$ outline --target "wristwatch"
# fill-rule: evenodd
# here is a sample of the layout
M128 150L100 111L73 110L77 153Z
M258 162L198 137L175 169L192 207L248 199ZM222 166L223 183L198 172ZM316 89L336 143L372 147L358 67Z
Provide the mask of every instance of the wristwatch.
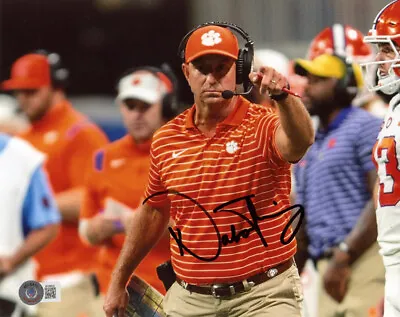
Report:
M350 248L348 244L345 242L343 241L339 243L338 248L341 251L349 254L351 253Z
M270 95L270 98L276 101L280 101L286 99L288 97L288 93L286 92L282 92L281 94L275 95ZM290 89L290 87L289 82L286 87L289 91Z
M349 246L346 242L342 241L336 246L336 250L340 250L339 251L334 253L334 259L333 257L334 262L338 265L342 265L346 266L351 265L353 256L352 251Z
M287 92L283 92L283 93L276 95L270 95L270 98L276 101L280 101L286 99L288 97L288 93Z

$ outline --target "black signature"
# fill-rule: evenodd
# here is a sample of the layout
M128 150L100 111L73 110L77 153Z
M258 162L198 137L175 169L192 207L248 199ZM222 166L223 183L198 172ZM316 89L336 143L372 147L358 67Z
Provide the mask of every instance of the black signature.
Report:
M264 247L269 247L263 236L258 223L264 220L278 217L287 212L297 209L297 211L293 214L281 233L280 238L281 243L285 245L290 243L295 237L299 229L304 218L304 208L301 204L296 204L280 211L260 217L258 216L254 205L251 198L256 196L254 194L241 197L234 199L220 205L213 209L213 213L222 212L228 212L237 215L249 224L249 228L243 229L237 232L235 226L231 224L231 237L227 234L221 235L215 222L208 211L199 203L194 199L184 194L174 190L166 190L168 191L158 192L146 198L143 202L143 204L148 200L156 196L167 194L173 194L189 200L201 209L208 218L214 229L218 242L218 247L215 255L211 257L203 257L198 255L185 246L182 240L182 234L180 228L176 229L176 233L170 226L168 229L171 235L175 240L180 250L180 255L183 256L185 251L194 257L202 261L209 262L216 260L219 256L223 246L234 243L238 243L242 238L247 239L251 232L255 231ZM241 200L245 200L247 208L251 216L251 219L236 211L224 208ZM285 240L285 236L291 225L298 216L299 220L288 239ZM273 203L276 207L277 204L274 200Z

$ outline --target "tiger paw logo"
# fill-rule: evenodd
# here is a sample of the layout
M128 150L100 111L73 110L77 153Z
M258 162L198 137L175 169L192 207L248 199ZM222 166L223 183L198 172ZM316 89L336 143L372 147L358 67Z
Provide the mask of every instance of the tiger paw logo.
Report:
M222 42L222 40L220 34L220 33L213 31L215 30L210 30L210 31L202 35L201 39L204 46L213 46Z
M237 142L233 141L229 141L231 142L226 143L226 150L229 154L233 154L234 153L238 150L238 146Z

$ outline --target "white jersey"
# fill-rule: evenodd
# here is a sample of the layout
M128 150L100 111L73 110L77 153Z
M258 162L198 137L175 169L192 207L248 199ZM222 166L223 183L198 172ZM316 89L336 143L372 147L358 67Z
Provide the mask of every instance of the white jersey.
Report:
M381 130L379 134L374 148L373 155L377 168L380 185L378 195L377 221L378 229L378 240L385 265L400 264L400 94L397 94L391 101Z
M24 141L17 138L11 138L5 147L0 150L0 236L0 256L9 256L22 246L25 240L22 223L23 215L23 205L29 186L32 175L44 160L44 155ZM0 279L0 298L7 299L17 303L22 303L18 294L19 288L23 282L34 279L35 275L35 266L33 260L29 259L18 267L12 274ZM34 309L34 307L23 305L30 311Z

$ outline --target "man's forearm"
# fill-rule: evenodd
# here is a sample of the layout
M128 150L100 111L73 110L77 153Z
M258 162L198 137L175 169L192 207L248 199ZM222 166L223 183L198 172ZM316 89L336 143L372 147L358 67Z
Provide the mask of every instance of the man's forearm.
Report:
M345 241L348 245L350 250L350 262L352 263L358 259L377 239L377 227L375 211L373 203L371 199L366 205L355 226L348 236L346 237Z
M112 275L112 282L120 285L125 285L128 281L130 276L145 256L158 241L164 233L169 223L169 215L149 207L145 205L136 212L132 218L131 227L127 231L127 235L122 249L116 265Z
M56 196L56 203L61 214L63 222L79 222L79 215L80 209L83 199L83 187L77 187L58 193Z
M14 268L16 268L28 259L39 251L56 237L58 230L58 224L54 224L50 225L44 227L40 229L34 230L29 233L21 247L17 251L17 252L12 255L11 260Z
M278 102L279 114L280 122L284 132L286 135L290 143L290 147L294 152L294 156L292 161L298 160L302 157L309 147L314 141L314 130L312 124L312 122L307 110L299 98L290 95L283 100Z
M84 219L80 220L79 225L79 233L82 239L87 242L91 245L98 245L103 243L115 235L116 234L125 232L125 228L122 221L116 218L105 218L103 214L101 214L91 219Z
M92 222L91 220L81 220L79 224L79 235L80 233L82 239L87 242L91 245L98 245L103 242L105 239L104 235L99 234Z

